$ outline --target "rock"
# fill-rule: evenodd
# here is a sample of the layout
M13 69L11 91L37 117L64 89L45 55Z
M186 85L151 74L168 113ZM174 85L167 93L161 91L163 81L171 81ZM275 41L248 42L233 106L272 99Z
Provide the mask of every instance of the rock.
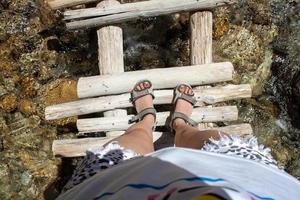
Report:
M9 59L5 59L5 57L1 57L3 58L0 58L0 71L3 72L4 75L8 77L13 75L13 72L16 68L15 64L10 60ZM1 46L0 44L0 48L2 48Z
M228 18L220 17L216 17L218 18L214 18L213 23L213 37L214 39L218 39L227 33L228 33L229 29L229 22Z
M55 105L56 104L63 103L76 100L78 99L77 94L77 81L69 79L61 79L53 82L49 85L47 87L45 90L43 99L45 106ZM71 123L75 125L77 117L69 117L71 118L66 118L58 120L54 120L48 122L56 125L64 125L69 124Z
M1 97L7 94L7 92L5 88L3 87L5 86L0 85L0 97Z
M38 84L32 76L24 76L26 77L22 77L20 81L21 92L26 96L32 98L36 96L37 94Z
M0 104L0 108L4 110L5 112L9 112L13 111L17 108L18 100L17 102L17 97L14 95L6 95L8 96L3 96L5 97L1 99Z
M261 64L260 65L253 75L250 81L250 82L252 89L252 95L255 96L261 95L263 91L264 86L268 79L271 75L271 65L273 61L272 60L273 55L272 52L266 51L265 54L264 62Z
M54 76L54 72L52 71L51 67L46 66L42 66L40 69L39 75L38 79L42 81L46 81L50 79Z
M78 99L77 94L77 81L69 79L61 79L53 82L48 86L44 94L45 94L44 100L46 106L62 103L72 101Z
M36 113L36 107L34 103L32 101L24 99L25 100L21 100L19 104L19 109L22 113L26 115L30 115L34 113Z
M216 42L216 50L218 54L231 61L235 65L235 70L239 73L243 73L247 71L252 71L256 70L258 66L262 63L264 54L260 39L255 35L245 28L244 27L236 26L232 25L229 30L227 34L222 37L222 39Z
M22 173L21 178L21 184L26 186L27 185L31 182L32 176L29 172L26 171Z
M272 153L275 159L278 163L279 166L283 166L283 167L287 166L288 163L290 159L292 154L291 154L290 150L285 147L281 146L278 146L272 149Z
M297 75L295 82L294 80L293 90L293 94L294 98L296 101L296 103L297 101L299 106L300 104L300 72L298 76Z

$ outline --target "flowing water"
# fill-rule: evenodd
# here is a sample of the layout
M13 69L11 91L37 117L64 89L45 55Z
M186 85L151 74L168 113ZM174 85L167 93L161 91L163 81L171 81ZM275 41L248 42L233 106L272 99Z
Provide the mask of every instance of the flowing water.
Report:
M0 199L54 199L72 172L76 159L62 159L53 157L51 147L53 139L74 138L76 133L75 117L47 122L44 118L44 106L76 100L76 81L80 76L98 75L97 58L97 39L95 29L71 31L65 29L59 12L50 11L43 0L0 0L0 156ZM214 9L213 54L214 61L230 61L234 64L236 72L232 84L249 83L253 86L253 98L228 102L228 104L239 106L239 122L251 123L260 142L273 150L273 155L286 170L293 175L300 179L299 147L300 143L300 39L300 0L239 0L235 6ZM125 71L164 67L189 65L189 50L188 13L140 20L122 24L124 31Z

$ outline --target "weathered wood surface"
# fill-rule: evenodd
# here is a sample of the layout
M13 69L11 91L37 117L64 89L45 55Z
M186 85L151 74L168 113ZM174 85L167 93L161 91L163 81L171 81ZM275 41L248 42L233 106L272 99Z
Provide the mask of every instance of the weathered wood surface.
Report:
M196 65L203 64L212 63L212 13L208 11L204 11L202 12L196 12L191 14L190 17L190 57L191 65ZM209 124L205 123L202 123L198 125L203 128L207 128ZM200 86L200 88L203 87L207 87L205 86Z
M96 149L104 145L124 133L124 131L120 131L122 132L110 132L107 137L88 138L76 139L55 140L53 142L52 147L52 151L55 156L72 157L74 157L85 156L87 150L91 150ZM153 135L153 142L154 142L160 138L162 134L161 132L154 132Z
M190 19L190 47L191 51L190 56L191 63L192 65L196 65L212 63L212 23L213 25L212 18L212 13L208 11L205 11L201 12L196 12L191 14Z
M98 42L98 57L99 63L98 61L100 75L105 75L124 72L124 67L123 44L123 32L121 28L117 26L105 26L97 30ZM107 111L103 113L104 117L116 117L127 116L127 110L116 109L118 110L113 110ZM98 8L108 8L120 4L117 0L104 0L97 5Z
M56 140L54 141L52 147L53 154L57 156L70 157L86 156L85 155L87 150L91 150L97 148L99 148L99 146L102 146L111 140L123 134L124 132L123 131L119 132L109 132L106 138L90 138L78 139ZM236 125L232 125L223 127L213 128L231 135L236 135L244 137L250 136L253 132L253 131L250 124L240 124ZM162 133L160 132L154 132L153 137L154 135L153 141L157 140L161 137Z
M118 131L127 130L131 124L128 124L129 120L131 119L133 115L129 115L125 117L103 117L99 118L81 119L77 119L77 128L79 132L84 133L90 132L107 131ZM209 122L230 121L234 121L238 119L238 111L236 106L225 106L223 107L204 107L194 108L191 118L197 122ZM169 112L157 112L157 126L164 126L167 118L169 116Z
M154 89L173 88L179 83L182 82L187 83L194 86L226 81L232 80L233 74L233 65L229 62L222 62L220 63L216 63L183 67L177 67L154 69L137 71L133 71L127 72L111 75L106 75L86 77L80 78L77 85L77 93L79 98L83 98L99 96L113 94L119 94L131 91L136 82L144 79L148 79L152 82Z
M99 67L100 75L104 75L124 72L124 68L123 47L123 32L121 28L117 26L105 26L97 30L98 42L98 58L99 62L98 63ZM114 0L105 0L103 1L97 5L97 8L101 8L105 9L120 4L118 1Z
M140 2L123 4L106 9L96 8L83 9L74 11L68 11L64 13L65 19L70 20L68 19L89 18L83 20L75 21L67 23L66 25L68 29L89 28L103 25L107 24L118 23L128 21L134 19L146 17L150 17L170 14L180 12L193 11L207 9L211 9L215 7L230 4L235 2L235 0L172 0L168 0L160 1L152 0L150 1L144 1Z
M98 1L100 0L48 0L48 4L50 7L50 8L54 10L63 8L68 7L75 6L77 5L89 3Z
M45 116L46 120L50 120L73 116L93 113L120 108L133 107L129 100L130 96L129 92L121 95L106 96L94 98L86 99L54 105L46 107L45 112ZM220 102L239 99L246 98L250 98L252 93L250 84L243 84L241 85L231 85L221 86L206 88L198 88L194 89L195 96L198 102L197 102L196 106L200 106L203 102L207 104L214 104ZM172 100L173 94L173 90L155 90L154 93L155 97L154 102L155 105L164 104L170 104Z
M250 124L245 123L243 124L232 125L221 127L215 127L212 129L218 130L218 131L226 133L230 135L235 135L243 137L245 137L249 136L253 134L253 130Z

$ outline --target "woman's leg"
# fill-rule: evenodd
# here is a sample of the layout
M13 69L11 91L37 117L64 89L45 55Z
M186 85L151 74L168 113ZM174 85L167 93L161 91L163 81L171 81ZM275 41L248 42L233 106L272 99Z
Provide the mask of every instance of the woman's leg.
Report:
M183 121L176 121L177 119L174 121L173 128L174 128L176 133L175 138L175 145L178 147L183 147L187 148L200 149L204 146L205 142L209 142L209 139L212 138L216 140L220 139L219 131L213 130L205 130L201 131L187 124Z
M173 128L175 131L175 146L180 147L199 149L201 149L205 143L205 142L209 142L209 138L212 138L216 140L220 138L219 132L215 130L207 130L201 131L187 124L186 123L183 119L178 118L174 120L173 124ZM180 99L179 99L176 104L175 110L176 112L180 112L186 114L187 116L191 116L193 108L193 106L188 102L184 100ZM193 91L189 88L188 87L183 85L179 88L180 92L182 92L188 95L192 95Z
M154 150L152 129L155 124L155 119L153 115L149 114L148 114L139 122L133 125L121 136L109 142L116 141L120 144L119 145L127 149L130 149L142 155L155 151ZM153 100L151 95L147 95L145 96L140 98L135 101L135 106L138 113L142 110L149 107L153 107ZM135 89L140 90L151 87L149 86L151 85L147 82L143 82Z

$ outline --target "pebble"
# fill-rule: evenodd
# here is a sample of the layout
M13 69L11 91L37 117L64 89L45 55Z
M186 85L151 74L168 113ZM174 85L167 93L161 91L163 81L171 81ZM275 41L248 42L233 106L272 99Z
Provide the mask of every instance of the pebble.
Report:
M4 97L0 102L0 108L4 110L6 112L10 112L16 109L18 104L17 97L14 95L8 95Z

